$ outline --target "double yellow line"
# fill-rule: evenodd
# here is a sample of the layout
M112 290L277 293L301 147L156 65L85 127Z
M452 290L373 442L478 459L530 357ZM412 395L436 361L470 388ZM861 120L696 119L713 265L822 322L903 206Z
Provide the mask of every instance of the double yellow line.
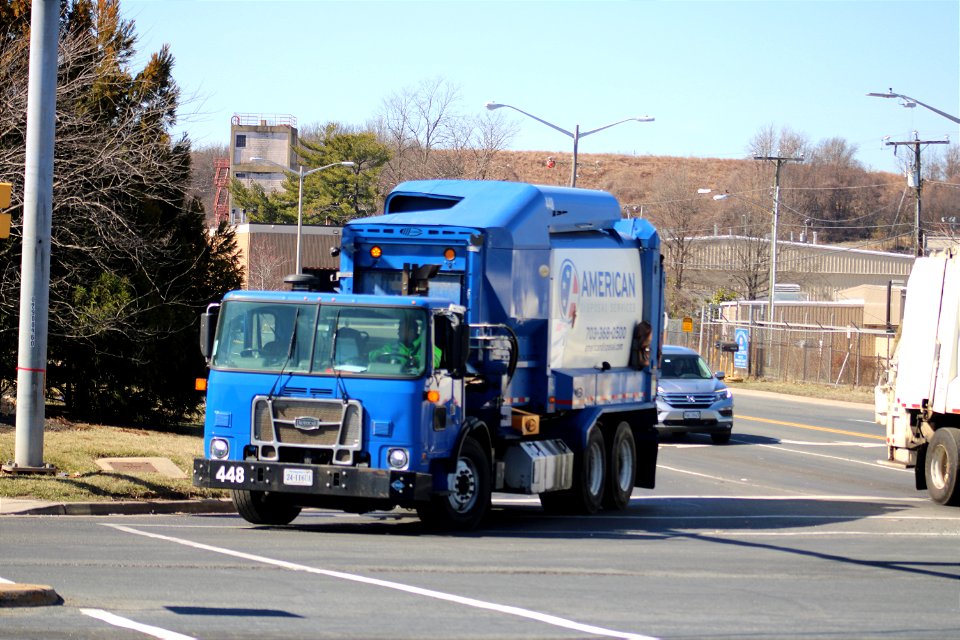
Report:
M848 436L873 439L885 441L886 437L882 435L867 434L837 429L776 420L748 416L737 414L736 420L747 420L764 423L780 425L810 430L830 433Z

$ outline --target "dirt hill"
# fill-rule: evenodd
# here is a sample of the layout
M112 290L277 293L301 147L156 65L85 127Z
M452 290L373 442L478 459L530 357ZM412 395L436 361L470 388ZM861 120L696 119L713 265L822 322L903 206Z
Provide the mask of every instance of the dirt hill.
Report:
M733 186L735 175L756 168L757 163L753 160L601 154L578 154L579 171L577 182L578 187L606 190L614 194L625 207L637 207L650 200L649 194L654 178L661 175L682 172L699 177L701 187L721 190ZM554 152L521 151L505 151L499 153L494 164L496 178L537 184L570 185L572 154L559 155Z

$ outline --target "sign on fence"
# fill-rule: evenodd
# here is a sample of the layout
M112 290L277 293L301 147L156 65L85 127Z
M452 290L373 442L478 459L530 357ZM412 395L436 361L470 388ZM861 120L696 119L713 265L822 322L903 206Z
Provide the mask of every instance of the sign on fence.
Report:
M733 355L733 364L735 369L748 369L749 328L735 328L735 340L738 346L738 350Z

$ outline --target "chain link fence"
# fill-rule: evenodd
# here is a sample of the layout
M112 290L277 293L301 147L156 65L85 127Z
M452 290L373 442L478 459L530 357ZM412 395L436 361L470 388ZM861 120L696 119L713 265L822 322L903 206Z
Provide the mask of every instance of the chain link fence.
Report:
M755 322L726 319L720 307L710 306L703 309L700 318L694 318L690 331L684 331L682 319L669 319L664 343L696 349L715 371L723 371L730 378L762 378L775 381L820 383L861 387L874 387L885 374L895 337L892 331L864 328L853 325L842 326Z

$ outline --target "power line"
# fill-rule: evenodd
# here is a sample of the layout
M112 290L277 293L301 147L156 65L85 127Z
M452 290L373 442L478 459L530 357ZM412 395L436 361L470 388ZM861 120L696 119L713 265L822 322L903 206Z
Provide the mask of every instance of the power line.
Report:
M887 141L886 145L895 147L895 151L901 145L914 147L914 162L912 176L916 193L915 224L916 236L914 242L914 255L921 256L923 252L923 234L920 222L921 214L921 196L923 179L921 172L921 145L934 144L949 144L948 140L920 140L915 132L915 139L911 141ZM922 105L943 115L947 115L927 105Z

